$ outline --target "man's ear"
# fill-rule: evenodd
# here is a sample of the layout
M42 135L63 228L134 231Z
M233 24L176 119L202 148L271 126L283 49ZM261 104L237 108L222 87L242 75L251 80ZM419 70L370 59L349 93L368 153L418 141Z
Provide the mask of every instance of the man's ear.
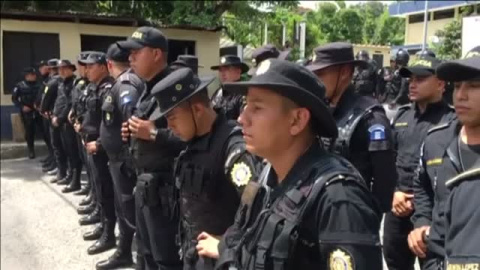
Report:
M311 118L311 114L309 110L305 108L296 108L291 111L292 122L291 120L290 134L294 136L299 134L305 130L308 126Z

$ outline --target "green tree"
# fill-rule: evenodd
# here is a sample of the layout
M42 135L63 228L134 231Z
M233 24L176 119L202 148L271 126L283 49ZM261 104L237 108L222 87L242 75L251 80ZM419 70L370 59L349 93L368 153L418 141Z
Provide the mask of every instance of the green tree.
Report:
M448 60L459 59L461 56L461 34L462 26L460 20L455 20L450 23L446 25L444 29L438 30L435 34L439 39L440 41L438 45L434 46L434 50L436 51L437 55L440 59Z

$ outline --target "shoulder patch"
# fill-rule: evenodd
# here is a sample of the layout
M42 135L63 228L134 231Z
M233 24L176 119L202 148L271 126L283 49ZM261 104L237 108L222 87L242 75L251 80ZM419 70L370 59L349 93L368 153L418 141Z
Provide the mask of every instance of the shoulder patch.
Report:
M456 185L462 181L475 176L480 177L480 168L476 168L464 172L449 180L446 183L447 188L451 188L455 185Z
M48 91L49 87L47 86L45 86L44 93L46 94Z
M351 270L355 269L354 262L352 256L348 253L350 252L341 249L337 249L333 251L332 251L329 256L329 269L332 270Z
M231 178L233 181L235 185L239 187L247 185L250 180L252 177L252 172L249 166L247 165L243 162L241 162L234 164L234 165L231 172Z
M126 96L122 98L122 105L125 104L132 102L131 101L131 100L130 96Z
M120 79L121 82L130 82L130 77L128 72L123 74L122 74L119 79Z
M372 126L368 129L368 130L370 134L370 140L373 141L378 141L385 140L386 136L385 135L385 126L384 126L380 124L376 124Z

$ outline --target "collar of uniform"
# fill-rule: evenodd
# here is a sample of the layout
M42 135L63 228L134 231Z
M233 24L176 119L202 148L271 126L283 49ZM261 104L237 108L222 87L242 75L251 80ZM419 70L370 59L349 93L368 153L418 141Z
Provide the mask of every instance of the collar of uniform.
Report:
M309 172L309 168L311 168L312 164L318 161L320 156L324 153L324 151L317 142L314 142L303 155L299 157L292 167L283 181L279 185L277 175L272 166L267 178L267 185L273 189L271 197L270 197L272 201L280 196L294 185L300 180L304 181L305 179L298 178L306 172Z
M146 89L149 93L153 87L160 81L166 77L170 72L170 68L168 66L163 69L163 70L153 77L150 81L146 82L146 86L148 87Z
M202 151L206 151L209 147L211 143L212 134L214 134L217 128L222 124L227 121L226 116L220 113L218 113L216 118L214 122L210 131L206 134L199 137L196 137L190 141L189 146L190 149L193 150Z
M345 111L347 111L351 109L353 104L352 104L355 99L356 95L354 91L354 87L351 83L344 92L341 97L335 108L333 115L336 117L340 115Z
M64 82L67 83L71 82L76 78L75 75L73 75L64 79Z
M432 113L438 113L438 110L444 108L448 107L448 105L442 98L440 101L433 103L428 104L425 111L422 115L426 115ZM412 105L415 110L416 114L419 114L419 111L417 106L413 103Z
M114 81L113 78L109 76L107 76L103 78L98 85L100 87L101 87L106 84L110 83L111 85Z

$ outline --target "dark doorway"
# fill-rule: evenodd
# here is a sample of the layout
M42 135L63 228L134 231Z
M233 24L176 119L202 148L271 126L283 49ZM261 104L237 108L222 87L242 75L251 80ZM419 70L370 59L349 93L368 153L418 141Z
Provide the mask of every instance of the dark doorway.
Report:
M195 45L196 45L195 41L175 40L169 40L169 44L168 61L169 64L176 60L179 54L180 55L188 54L191 55L196 55L196 49Z
M384 61L384 56L381 54L373 54L373 59L376 63L377 64L377 68L382 68L384 64L383 59Z
M23 79L22 72L25 67L34 67L42 60L46 60L59 57L59 38L58 34L35 33L25 32L19 32L3 31L3 55L4 79L3 84L4 94L10 94L16 83Z
M108 36L86 35L81 35L81 50L84 51L97 51L106 52L109 46L114 43L118 41L126 40L126 37Z

